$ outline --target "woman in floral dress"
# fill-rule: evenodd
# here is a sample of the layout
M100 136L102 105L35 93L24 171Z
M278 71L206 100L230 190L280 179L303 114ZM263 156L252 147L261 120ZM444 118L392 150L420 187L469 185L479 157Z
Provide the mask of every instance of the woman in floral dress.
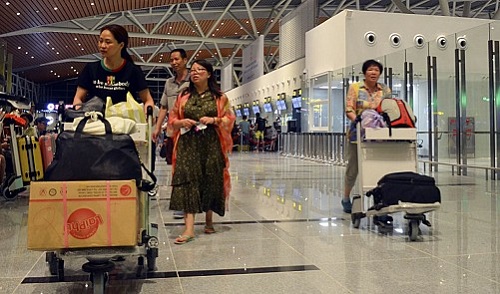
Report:
M219 215L224 216L230 189L230 185L228 153L232 150L231 130L234 123L235 117L231 110L228 99L218 88L211 64L204 60L195 60L190 71L191 79L189 87L181 93L169 115L169 122L175 130L174 141L172 192L170 210L184 211L185 228L182 234L175 240L174 244L183 244L193 240L195 235L194 226L195 213L206 212L206 223L204 231L207 235L215 232L213 225L213 211Z

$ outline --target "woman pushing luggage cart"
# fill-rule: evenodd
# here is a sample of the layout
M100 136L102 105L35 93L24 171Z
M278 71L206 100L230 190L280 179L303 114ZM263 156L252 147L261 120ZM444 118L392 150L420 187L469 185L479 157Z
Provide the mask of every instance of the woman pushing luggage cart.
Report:
M361 219L368 216L378 217L398 212L406 212L404 218L409 220L407 233L411 241L416 241L420 232L419 228L420 222L430 226L430 223L426 220L425 213L438 209L440 205L439 201L428 203L416 199L420 196L423 201L426 195L417 195L417 197L409 197L404 193L414 193L410 190L416 187L414 182L408 189L401 189L395 192L402 194L396 204L384 205L382 199L385 195L373 195L383 175L399 172L408 172L417 175L416 128L402 128L392 129L392 136L389 132L389 128L365 128L363 136L361 132L361 123L357 123L357 146L359 178L358 182L360 195L354 196L351 217L352 223L355 228L359 228ZM371 200L364 195L377 198L373 206L368 205ZM434 192L437 187L430 187ZM408 203L408 199L413 200Z

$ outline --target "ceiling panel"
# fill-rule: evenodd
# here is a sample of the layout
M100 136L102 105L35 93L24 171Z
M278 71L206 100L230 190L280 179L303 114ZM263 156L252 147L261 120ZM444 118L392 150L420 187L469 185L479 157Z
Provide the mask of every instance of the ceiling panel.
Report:
M303 1L299 0L284 1L280 0L247 0L253 8L253 13L246 12L245 0L235 0L230 9L238 19L237 21L225 14L222 21L216 22L233 0L109 0L105 1L89 0L45 0L5 1L0 3L0 18L2 22L0 29L0 35L25 29L40 28L52 25L74 31L66 33L44 32L34 32L2 38L7 42L8 52L12 54L14 72L35 82L43 82L54 79L55 75L42 76L53 71L62 73L59 80L75 74L71 66L76 67L72 59L98 59L97 47L98 31L91 35L85 34L93 26L99 24L102 16L110 14L100 25L109 22L123 24L130 33L145 34L140 28L133 24L136 20L129 15L143 15L138 18L148 33L152 30L172 5L176 5L169 16L168 21L155 32L159 38L145 36L130 38L130 46L146 60L161 46L161 50L150 61L161 63L167 62L168 51L174 48L186 48L190 54L197 54L199 58L208 58L212 61L216 62L212 55L230 56L238 46L227 41L218 43L219 52L210 38L233 40L252 40L256 34L261 34L265 32L281 9L288 1L287 12L297 7ZM321 9L316 24L322 23L342 5L341 9L356 9L359 2L359 9L382 11L394 5L392 0L374 0L344 1L318 0L318 5ZM418 0L402 1L416 13L440 14L439 0L424 1ZM496 1L477 0L472 2L472 15L485 18L491 18L496 8ZM266 42L279 40L279 19L266 35ZM462 1L449 2L450 11L455 6L457 15L461 15ZM259 33L254 32L251 24L250 15L254 17L256 29ZM276 45L271 46L265 48L279 55ZM207 38L204 40L196 27L198 24ZM190 3L190 8L198 22L194 20L185 3ZM63 64L45 65L62 61ZM163 38L172 34L172 40ZM174 38L180 35L187 38ZM214 31L208 34L214 26Z
M166 1L154 0L116 0L112 1L92 0L55 0L43 1L39 0L7 1L0 2L0 19L2 19L2 26L0 26L0 34L43 25L50 24L80 18L117 12L178 4L183 3L195 2L198 0L170 0Z

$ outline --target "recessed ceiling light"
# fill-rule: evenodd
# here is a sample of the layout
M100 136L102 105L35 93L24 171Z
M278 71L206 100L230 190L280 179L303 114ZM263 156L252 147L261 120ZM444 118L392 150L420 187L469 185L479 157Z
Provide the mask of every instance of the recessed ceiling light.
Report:
M18 16L21 14L19 12L15 14Z
M222 25L224 25L223 21L221 24Z
M82 52L84 49L85 48L81 48Z
M58 10L58 8L56 7L54 7L54 10Z
M55 50L55 48L53 47L50 49Z
M46 45L49 45L49 42L46 42Z
M90 5L93 6L96 4L93 2L91 2Z
M7 2L4 4L9 5L10 5L10 2Z
M34 59L34 56L31 56L31 59Z
M51 73L53 73L53 70L50 70Z
M78 40L76 37L74 39L75 41Z
M81 46L81 43L78 43L79 46Z
M29 52L25 52L26 56L28 53Z
M18 49L21 49L21 46L18 46Z
M57 55L59 55L59 52L56 52Z
M56 76L59 78L60 78L60 75Z

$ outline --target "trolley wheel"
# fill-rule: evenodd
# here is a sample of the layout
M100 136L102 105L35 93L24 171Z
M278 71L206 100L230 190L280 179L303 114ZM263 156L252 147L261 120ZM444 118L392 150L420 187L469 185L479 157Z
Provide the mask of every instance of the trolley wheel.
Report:
M158 248L149 248L147 251L146 257L147 259L147 267L148 271L155 271L156 267L156 259L158 255Z
M18 194L19 193L10 191L9 187L8 186L4 188L3 187L2 195L3 195L5 199L10 200L14 200Z
M354 228L357 229L359 228L361 220L362 219L354 214L351 214L351 221Z
M143 256L139 256L138 259L138 266L144 266L144 258Z
M413 220L411 220L409 224L408 230L408 234L411 241L416 241L418 237L419 231L419 221Z
M90 273L90 280L92 284L94 294L104 294L105 292L106 286L109 280L109 274L106 272L98 272L96 273Z
M51 275L57 275L57 259L58 259L55 254L55 252L46 252L46 262L48 263L49 271Z
M57 275L58 279L58 281L64 281L64 260L56 256L55 252L47 252L46 255L46 263L47 261L49 267L49 271L51 275Z

